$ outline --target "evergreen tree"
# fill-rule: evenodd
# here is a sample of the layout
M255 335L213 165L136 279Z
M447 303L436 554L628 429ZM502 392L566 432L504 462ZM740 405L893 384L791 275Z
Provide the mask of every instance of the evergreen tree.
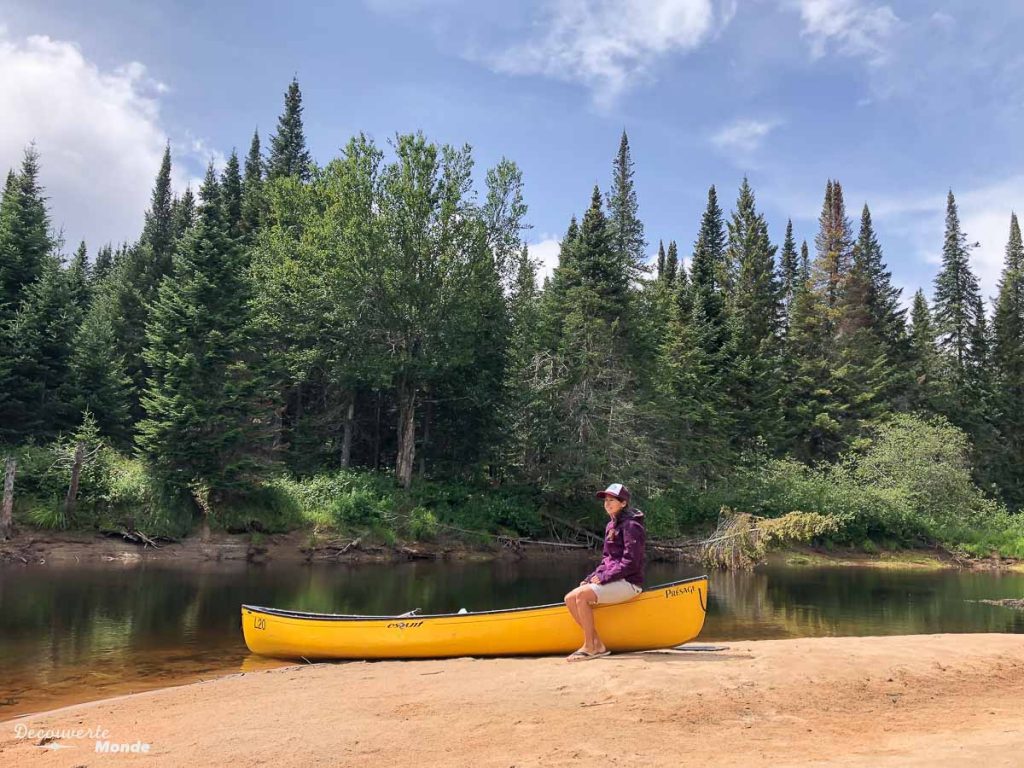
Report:
M82 240L67 270L66 277L69 301L84 311L91 299L91 287L92 279L87 256L87 244Z
M128 448L131 407L133 401L132 382L125 372L124 359L116 353L115 316L117 309L114 285L101 280L94 284L94 297L76 333L69 362L70 406L76 417L88 410L94 416L100 433L118 447Z
M686 279L685 272L681 271L680 267L676 242L673 240L670 242L665 264L665 273L666 283L670 286L674 286L678 275L684 283Z
M162 282L146 330L145 358L152 372L143 400L147 418L139 424L138 443L160 475L173 486L206 494L211 502L221 501L227 494L245 491L259 474L263 444L261 394L247 360L249 326L246 309L248 294L238 246L230 234L221 192L211 163L200 193L202 202L196 226L183 241L175 257L174 279Z
M5 360L1 364L3 398L0 402L0 436L15 440L36 439L51 439L74 423L74 414L69 410L68 365L73 337L81 319L81 307L74 301L68 276L55 256L47 254L42 264L42 273L36 281L24 289L24 296L14 317L5 324L2 334L5 339Z
M657 278L664 281L666 280L666 255L663 241L659 241L659 246L657 256Z
M254 131L249 150L245 161L242 196L242 230L246 243L251 244L261 225L264 214L265 202L263 196L263 162L261 152L261 146L258 131Z
M852 263L853 242L850 223L846 215L842 189L838 181L828 180L822 212L819 219L819 231L815 239L817 256L812 266L812 273L815 289L823 299L829 314L828 321L832 329L838 322L838 309Z
M993 324L994 404L995 422L1000 438L999 450L989 458L993 465L993 474L1003 497L1013 508L1020 509L1024 504L1024 246L1016 213L1011 215L1010 230L1003 269L998 288Z
M49 231L49 219L42 187L39 182L39 157L34 145L25 150L20 172L8 174L0 209L0 318L11 318L21 302L24 290L41 278L47 258L55 245Z
M791 308L800 277L800 265L794 237L791 218L787 223L783 244L780 255L780 279L783 303L787 310Z
M270 151L266 164L266 175L269 180L290 177L296 177L302 181L308 181L311 175L312 159L306 145L302 117L303 110L301 93L297 79L293 78L285 95L284 110L278 120L277 132L271 137Z
M237 153L232 150L221 176L220 184L222 201L229 233L232 237L241 238L243 230L243 185Z
M176 243L180 242L195 224L196 216L195 200L190 186L187 186L180 198L176 199L172 215L172 226Z
M947 200L946 225L941 269L935 280L934 317L940 355L942 383L937 409L971 437L976 451L983 451L991 438L987 412L990 406L991 386L987 370L988 330L978 282L969 264L969 245L960 225L956 202L950 190Z
M745 178L740 189L735 210L728 225L728 260L738 265L731 329L733 334L731 349L733 355L728 385L735 422L734 442L740 447L750 446L758 438L769 444L775 443L782 428L780 364L780 342L783 310L781 290L777 278L774 258L776 249L770 242L765 217L757 212L753 191Z
M639 218L637 197L635 189L633 164L627 134L623 130L617 155L614 161L612 185L608 200L608 233L612 251L621 264L620 270L627 276L627 280L632 282L648 271L645 261L645 252L646 244L642 222Z
M962 382L972 354L971 343L979 321L980 292L977 279L969 265L969 247L965 235L961 230L957 206L951 190L947 199L946 224L941 269L935 280L935 308L934 313L940 349L946 358L952 383Z
M143 293L148 298L154 297L157 286L164 276L170 272L175 242L175 232L173 212L174 200L171 185L171 157L169 143L165 149L152 193L150 209L146 214L141 242L146 247L145 260L140 266L140 277L144 280Z
M938 358L937 337L931 312L923 291L919 289L915 294L911 312L911 325L909 337L909 361L913 379L913 386L911 392L911 404L921 410L933 409L939 400L940 374Z
M112 247L109 243L99 248L90 272L90 281L92 286L96 287L106 279L112 269L113 263L113 251Z

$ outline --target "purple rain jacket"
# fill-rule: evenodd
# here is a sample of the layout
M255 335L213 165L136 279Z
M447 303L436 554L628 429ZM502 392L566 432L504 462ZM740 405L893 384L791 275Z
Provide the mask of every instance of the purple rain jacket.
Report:
M623 579L637 586L643 587L646 533L643 523L643 513L636 509L628 507L607 523L603 546L603 557L599 566L585 580L590 581L597 576L601 585Z

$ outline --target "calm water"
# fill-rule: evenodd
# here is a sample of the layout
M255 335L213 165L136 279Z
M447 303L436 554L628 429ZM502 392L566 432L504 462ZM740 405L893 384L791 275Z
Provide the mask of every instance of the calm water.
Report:
M85 568L26 567L0 569L0 719L67 704L281 664L249 655L240 630L239 605L244 602L310 611L389 615L420 607L426 613L536 605L555 601L582 576L579 562L533 561L517 563L413 563L397 565L170 568L154 566ZM1024 612L969 601L1024 596L1024 574L894 571L848 568L771 567L751 573L712 573L709 612L701 640L714 641L811 636L967 632L1024 632ZM654 564L648 568L648 583L653 585L697 574L698 570L680 565Z

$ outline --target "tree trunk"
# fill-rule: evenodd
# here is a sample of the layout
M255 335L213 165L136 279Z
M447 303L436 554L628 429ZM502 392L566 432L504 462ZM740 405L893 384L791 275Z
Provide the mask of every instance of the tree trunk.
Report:
M382 402L382 394L379 390L376 394L376 401L375 424L373 448L373 466L374 470L379 469L380 465L381 420Z
M419 475L421 478L425 476L425 464L427 448L429 441L431 416L432 412L432 403L428 400L425 405L424 415L423 432L419 462Z
M396 461L396 478L406 490L411 486L415 454L415 406L416 388L404 380L398 389L399 407L397 456Z
M341 452L341 468L348 468L350 465L353 430L355 398L354 391L349 397L343 428L343 434Z
M72 516L75 510L84 455L84 444L80 442L76 444L71 474L71 480L68 492L65 499L64 506L65 515Z
M5 472L2 507L0 507L0 541L10 538L12 531L12 517L14 494L14 484L17 460L12 457L8 457L5 462Z

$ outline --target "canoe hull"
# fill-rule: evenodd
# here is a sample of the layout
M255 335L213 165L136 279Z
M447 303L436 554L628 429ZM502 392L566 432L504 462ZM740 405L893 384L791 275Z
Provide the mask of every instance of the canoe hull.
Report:
M567 654L581 645L582 633L562 603L530 608L462 614L403 617L371 617L300 613L242 605L242 625L246 644L253 653L277 658L336 659L440 658L463 656L496 656ZM615 653L671 647L693 640L701 631L706 613L707 577L700 577L648 589L629 602L595 608L595 625L606 646Z

